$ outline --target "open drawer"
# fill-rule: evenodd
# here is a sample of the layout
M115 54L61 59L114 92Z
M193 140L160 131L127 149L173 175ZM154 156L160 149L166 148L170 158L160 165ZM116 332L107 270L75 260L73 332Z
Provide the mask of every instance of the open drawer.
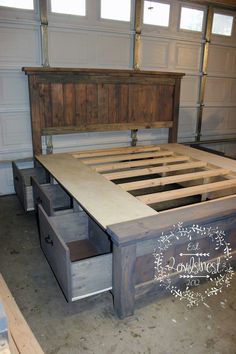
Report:
M40 236L41 247L54 273L65 296L68 301L73 301L99 293L112 289L112 260L111 243L107 234L82 211L62 215L48 216L40 203L38 207L39 216Z
M36 178L41 183L47 183L47 178L46 171L41 167L34 167L33 160L25 161L12 161L13 177L15 191L25 211L29 211L34 210L34 204L32 188L31 181L32 176Z
M35 206L41 204L48 215L50 216L54 215L56 211L67 210L72 207L72 198L68 194L59 184L55 184L49 183L40 184L36 177L32 177L31 180L32 180L33 196Z

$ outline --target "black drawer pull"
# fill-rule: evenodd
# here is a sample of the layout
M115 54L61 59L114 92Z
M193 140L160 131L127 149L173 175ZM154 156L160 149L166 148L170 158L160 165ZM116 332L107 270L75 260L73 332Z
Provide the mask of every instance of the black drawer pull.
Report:
M52 241L49 234L46 238L45 236L45 241L46 243L51 245L52 247L53 245L53 239Z
M14 177L15 181L19 182L17 181L19 181L19 177L17 176Z

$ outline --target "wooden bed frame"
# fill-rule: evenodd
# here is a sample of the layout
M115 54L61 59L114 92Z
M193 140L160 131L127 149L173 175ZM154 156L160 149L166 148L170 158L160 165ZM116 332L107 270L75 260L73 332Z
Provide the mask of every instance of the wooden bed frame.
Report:
M236 252L236 161L176 144L177 134L180 84L183 74L90 69L23 68L29 78L29 88L31 107L33 146L36 159L79 204L87 214L108 236L112 245L112 289L115 311L122 318L133 314L136 299L164 292L160 286L161 280L155 278L154 250L163 236L172 232L173 226L182 223L186 228L197 225L201 228L209 230L217 227L224 231L224 237L231 245L233 258ZM61 154L41 155L41 136L74 132L119 130L169 127L169 144L113 148L109 149L70 152ZM209 260L213 260L219 256L219 251L213 248L202 232L194 236L204 253L211 249ZM186 241L176 239L165 256L167 262L171 256L180 254L180 247L186 246ZM175 285L180 282L179 272L170 275Z

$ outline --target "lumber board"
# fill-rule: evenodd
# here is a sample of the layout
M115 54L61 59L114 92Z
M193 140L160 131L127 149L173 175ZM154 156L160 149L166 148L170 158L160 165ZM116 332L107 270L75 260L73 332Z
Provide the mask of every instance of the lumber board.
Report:
M79 151L69 152L73 157L78 158L84 158L89 157L100 156L117 155L125 153L136 153L141 152L156 151L160 151L160 147L156 145L151 145L147 146L142 145L133 147L130 146L118 148L111 148L92 150Z
M92 168L98 172L114 170L124 169L132 167L149 166L147 165L151 166L161 164L177 162L182 162L190 160L190 157L186 156L176 156L172 157L156 158L143 160L130 162L119 162L112 164L107 164L96 166L92 166Z
M197 161L199 162L191 162L168 165L157 167L142 168L129 171L125 171L104 173L103 176L107 178L109 180L115 180L125 178L135 177L140 176L156 174L161 173L178 171L192 169L198 168L202 168L206 167L207 163L205 162Z
M92 124L86 125L88 124L79 124L75 126L64 126L50 127L42 129L42 135L55 135L62 134L81 133L86 132L107 131L126 130L141 129L145 129L166 128L170 128L174 125L172 121L160 121L156 122L142 122L124 123Z
M142 181L132 182L119 184L120 187L127 191L158 186L162 186L170 184L201 179L213 177L227 175L229 172L229 170L223 169L217 169L213 170L210 170L185 174L178 175L159 178L150 179Z
M31 330L18 307L5 282L1 274L0 275L0 297L3 302L5 311L8 319L10 331L12 339L20 354L42 354L44 353L41 348L38 342L34 336Z
M141 153L124 154L116 156L100 157L82 159L82 162L89 165L104 163L119 161L137 160L142 159L149 158L153 158L167 156L172 156L174 153L171 151L157 151L159 152Z
M207 162L209 164L217 166L223 168L229 169L234 172L236 172L236 160L235 160L210 153L200 150L192 148L191 147L179 144L164 144L159 146L163 147L162 148L170 150L180 154L185 154L193 158L198 160Z
M67 154L57 154L53 155L44 155L36 156L36 158L73 197L79 202L83 209L87 211L105 230L108 225L124 221L136 219L142 217L156 214L157 212L142 203L125 191L121 190L120 187L109 181L100 174L97 173L88 166L84 164L79 160Z
M155 193L148 194L137 197L139 200L146 204L151 204L169 200L177 199L190 196L217 191L224 189L235 187L236 187L236 179L232 179L234 180L228 180L217 182L210 183L202 185L192 186L194 187L188 187L181 189L170 191Z

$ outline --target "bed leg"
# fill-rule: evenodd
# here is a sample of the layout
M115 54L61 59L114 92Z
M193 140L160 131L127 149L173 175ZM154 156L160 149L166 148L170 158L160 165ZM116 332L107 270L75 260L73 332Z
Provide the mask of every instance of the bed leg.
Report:
M135 272L136 250L136 244L132 244L127 246L113 246L113 289L114 305L114 309L119 318L124 318L133 315L134 311L135 295Z

